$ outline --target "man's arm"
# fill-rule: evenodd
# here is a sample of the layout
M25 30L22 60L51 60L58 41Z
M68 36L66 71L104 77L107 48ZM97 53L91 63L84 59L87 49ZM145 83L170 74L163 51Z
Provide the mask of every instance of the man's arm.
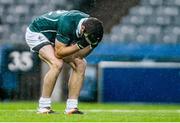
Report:
M85 48L80 50L77 52L69 56L63 58L64 61L68 63L73 62L75 58L79 58L82 59L90 54L93 49L89 46Z
M72 46L67 46L63 43L60 42L56 40L55 43L55 56L58 58L62 59L62 58L70 55L75 53L76 52L80 50L78 46L76 45L78 44L70 45Z
M91 46L90 45L87 41L83 40L78 41L77 43L70 46L66 46L65 44L60 42L56 39L55 44L55 53L56 57L62 59L62 58L73 54L78 51L87 47L87 46Z

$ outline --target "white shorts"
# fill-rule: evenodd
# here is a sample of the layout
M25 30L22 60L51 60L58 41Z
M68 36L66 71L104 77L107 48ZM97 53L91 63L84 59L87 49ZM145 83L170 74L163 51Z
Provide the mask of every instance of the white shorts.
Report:
M31 50L31 51L35 52L39 52L39 51L43 46L48 45L52 45L52 44L42 33L34 32L33 32L28 28L27 27L25 37L26 41L29 46Z

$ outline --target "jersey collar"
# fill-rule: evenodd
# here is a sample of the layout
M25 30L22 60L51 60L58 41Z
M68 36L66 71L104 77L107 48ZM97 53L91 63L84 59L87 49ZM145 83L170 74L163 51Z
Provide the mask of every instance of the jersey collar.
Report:
M79 23L76 30L76 35L79 39L81 37L80 30L81 30L81 26L84 21L88 19L89 18L82 18L79 22Z

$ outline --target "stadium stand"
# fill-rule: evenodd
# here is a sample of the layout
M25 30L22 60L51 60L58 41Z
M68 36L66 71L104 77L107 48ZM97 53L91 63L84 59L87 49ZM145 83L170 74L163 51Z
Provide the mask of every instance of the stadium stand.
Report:
M180 11L179 13L180 7L180 0L140 0L140 4L136 6L131 8L128 15L122 18L118 25L114 26L111 31L111 33L104 36L104 40L109 40L113 42L130 42L135 41L141 43L170 43L175 44L179 42L180 36ZM60 0L45 0L41 1L37 0L0 0L0 38L1 42L5 42L9 41L13 43L24 43L24 33L27 26L33 18L39 15L47 12L51 10L62 9L72 9L74 4L78 1L74 1Z
M129 14L123 18L119 24L113 27L110 34L106 35L104 39L106 40L110 40L113 42L133 42L135 41L141 43L166 43L175 44L180 42L180 22L179 24L180 18L180 12L179 14L180 6L180 0L141 0L139 5L136 6L130 9Z
M24 38L25 29L32 20L35 17L49 11L60 9L71 9L73 6L71 2L66 0L41 0L43 1L37 0L0 0L0 43L6 42L7 43L18 43L23 44L25 39Z

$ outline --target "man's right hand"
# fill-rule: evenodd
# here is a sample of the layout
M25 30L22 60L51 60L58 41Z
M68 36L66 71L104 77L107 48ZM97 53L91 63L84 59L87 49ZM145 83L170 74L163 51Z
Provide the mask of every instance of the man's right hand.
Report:
M56 39L55 44L55 56L60 59L62 59L64 57L71 55L80 50L77 45L65 46L67 45L61 42Z
M77 45L79 49L82 49L90 45L86 40L81 40L77 42Z

